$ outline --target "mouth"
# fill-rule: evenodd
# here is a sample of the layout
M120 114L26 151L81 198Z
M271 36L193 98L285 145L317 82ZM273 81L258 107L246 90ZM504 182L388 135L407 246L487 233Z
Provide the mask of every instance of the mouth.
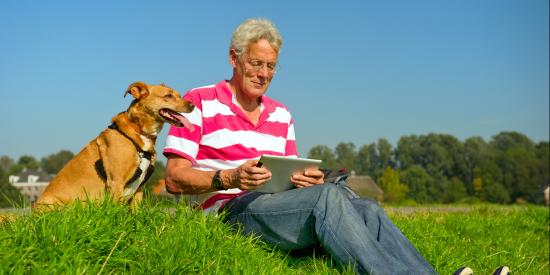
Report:
M253 85L257 88L259 88L263 87L266 83L266 81L251 81Z
M191 132L194 129L193 124L189 122L189 120L179 113L169 109L165 108L164 108L159 111L159 115L167 122L177 127L184 127L190 130Z

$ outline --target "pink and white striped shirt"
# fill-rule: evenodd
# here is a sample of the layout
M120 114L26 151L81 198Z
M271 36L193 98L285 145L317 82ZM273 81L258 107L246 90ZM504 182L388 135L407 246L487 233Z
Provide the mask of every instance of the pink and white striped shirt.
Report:
M248 119L239 106L233 94L224 80L217 84L193 89L186 93L184 97L196 106L193 112L183 115L193 124L195 129L191 131L185 128L171 126L163 153L168 154L175 154L185 158L192 162L193 168L207 171L236 168L248 160L257 159L263 154L297 157L297 153L293 121L290 113L285 106L264 95L261 99L261 112L259 122L255 125ZM231 198L230 194L237 195L243 191L235 188L191 197L192 203L204 203L204 208L211 206L217 209ZM215 198L220 197L220 202Z

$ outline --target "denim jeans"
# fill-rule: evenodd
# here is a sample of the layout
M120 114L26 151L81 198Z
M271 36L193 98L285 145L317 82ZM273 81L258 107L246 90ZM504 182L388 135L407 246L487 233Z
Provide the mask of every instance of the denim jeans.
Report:
M285 250L295 250L320 245L328 252L337 263L344 266L350 264L360 273L377 274L436 274L435 270L428 263L374 201L349 196L349 191L336 184L327 183L311 187L295 189L278 193L269 193L249 192L234 199L226 205L227 214L226 219L228 223L241 225L245 233L258 235L263 241Z

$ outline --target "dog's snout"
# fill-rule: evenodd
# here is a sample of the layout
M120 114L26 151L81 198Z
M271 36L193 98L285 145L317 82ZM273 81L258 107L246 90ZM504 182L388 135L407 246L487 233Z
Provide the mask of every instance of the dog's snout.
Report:
M196 105L191 102L188 102L189 110L190 112L194 110L195 106Z

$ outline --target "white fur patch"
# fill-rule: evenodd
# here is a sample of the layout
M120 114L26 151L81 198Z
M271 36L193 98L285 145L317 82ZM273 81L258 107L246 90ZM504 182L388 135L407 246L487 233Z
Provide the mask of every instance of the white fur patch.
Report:
M140 137L144 143L144 145L142 149L144 151L150 151L152 149L153 143L150 139L142 135L140 135Z
M139 162L138 169L142 171L138 179L137 179L126 186L123 192L123 196L127 198L133 197L137 190L143 182L147 173L148 168L151 164L150 160L140 155L138 158L139 158Z

